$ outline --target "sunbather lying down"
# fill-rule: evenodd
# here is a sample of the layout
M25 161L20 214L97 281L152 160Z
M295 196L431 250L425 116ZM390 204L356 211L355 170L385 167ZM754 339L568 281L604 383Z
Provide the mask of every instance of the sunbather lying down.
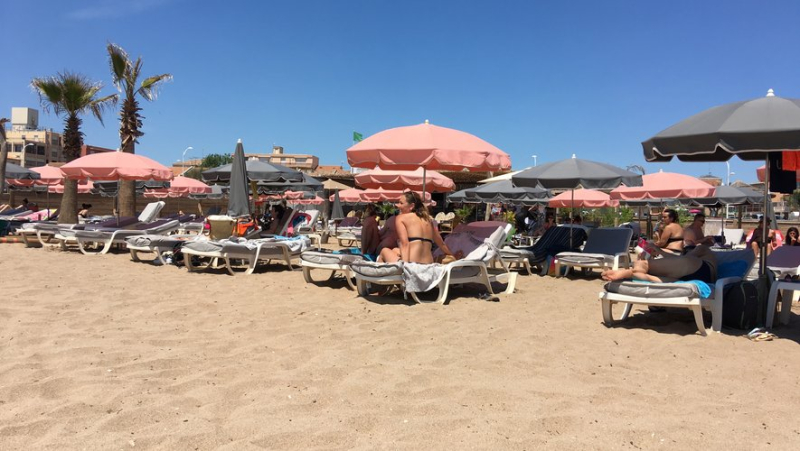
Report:
M715 283L717 276L717 262L714 254L707 245L699 245L686 255L674 255L663 253L657 248L653 249L654 255L662 254L664 258L636 261L632 268L627 269L609 270L603 271L601 275L604 280L613 281L628 279L634 279L655 282L666 282L698 280L711 284Z

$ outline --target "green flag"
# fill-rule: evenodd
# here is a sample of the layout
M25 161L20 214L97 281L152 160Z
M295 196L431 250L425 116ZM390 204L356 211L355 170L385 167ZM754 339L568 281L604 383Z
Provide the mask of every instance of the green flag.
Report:
M353 134L353 142L359 142L363 140L363 135L360 133L354 131Z

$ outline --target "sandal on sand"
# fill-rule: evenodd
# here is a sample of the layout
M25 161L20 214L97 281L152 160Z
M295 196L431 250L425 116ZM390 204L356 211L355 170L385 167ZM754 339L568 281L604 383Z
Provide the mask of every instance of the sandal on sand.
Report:
M755 328L746 336L752 341L772 341L777 336L772 333L767 331L766 328Z

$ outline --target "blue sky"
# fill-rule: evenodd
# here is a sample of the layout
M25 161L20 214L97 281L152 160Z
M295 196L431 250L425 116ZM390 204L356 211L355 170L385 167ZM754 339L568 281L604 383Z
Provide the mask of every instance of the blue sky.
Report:
M572 156L625 166L639 163L650 173L660 169L699 176L710 172L725 179L725 163L644 163L640 142L684 118L715 105L763 96L770 87L782 97L800 97L800 60L797 56L799 3L790 1L602 1L539 2L521 1L293 1L91 0L72 2L41 0L34 3L10 2L4 6L4 63L0 72L0 115L9 116L12 105L39 108L41 125L62 131L62 119L42 111L29 80L69 70L106 83L106 93L113 93L104 45L111 41L144 60L144 75L171 73L175 80L164 86L154 103L143 102L144 132L136 151L170 165L190 146L187 158L232 151L240 137L247 152L268 152L273 144L283 146L287 153L314 153L325 164L341 164L355 130L367 136L392 127L430 122L475 134L509 153L516 170L532 165L535 153L539 164ZM86 143L115 149L119 144L115 110L105 115L105 128L89 116L85 121ZM755 163L732 159L733 180L755 181Z

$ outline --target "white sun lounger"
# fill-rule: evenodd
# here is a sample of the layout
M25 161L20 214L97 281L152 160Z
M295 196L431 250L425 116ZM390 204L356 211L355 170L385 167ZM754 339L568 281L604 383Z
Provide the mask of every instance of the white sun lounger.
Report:
M134 229L101 230L80 230L76 231L75 236L79 249L84 255L100 255L108 253L114 244L126 244L126 239L133 236L150 234L159 235L165 235L177 229L180 225L179 220L158 220L143 226L143 224ZM99 251L89 251L90 247L100 247L97 245L102 245Z

